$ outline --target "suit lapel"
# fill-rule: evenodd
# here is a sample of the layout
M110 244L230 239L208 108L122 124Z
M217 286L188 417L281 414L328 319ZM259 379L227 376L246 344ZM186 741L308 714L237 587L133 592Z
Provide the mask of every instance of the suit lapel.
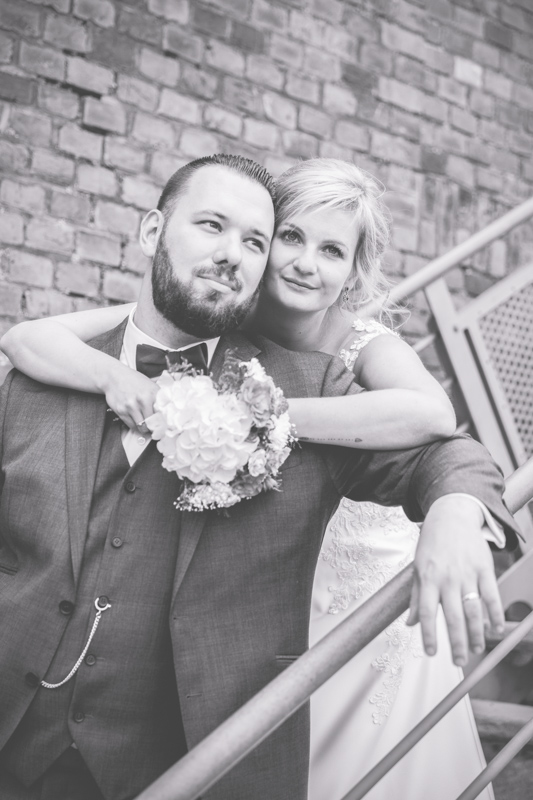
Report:
M74 580L77 584L81 567L94 485L106 415L107 405L104 398L99 395L77 392L71 392L68 398L66 418L66 458L67 508ZM114 357L119 358L126 323L126 319L121 325L93 342L93 346Z
M174 600L189 566L201 536L204 527L208 517L208 513L188 512L183 512L182 517L174 586ZM230 349L234 351L235 355L244 361L249 360L261 352L249 339L239 332L222 337L216 349L210 366L210 370L214 378L218 377L223 366L225 353Z

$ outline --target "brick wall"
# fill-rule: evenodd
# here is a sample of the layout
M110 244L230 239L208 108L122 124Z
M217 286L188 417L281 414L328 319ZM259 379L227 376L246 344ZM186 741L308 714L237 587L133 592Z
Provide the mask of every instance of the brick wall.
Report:
M276 175L298 159L319 155L346 158L377 174L389 188L388 203L395 221L393 247L387 259L391 276L407 275L530 195L533 187L533 6L526 0L169 0L0 0L0 162L3 174L0 189L0 331L19 320L136 298L145 264L135 242L142 213L153 206L168 175L188 160L217 151L240 153L261 161ZM533 226L524 226L471 261L451 279L457 295L475 294L533 254ZM424 333L427 320L421 299L407 327L414 336Z

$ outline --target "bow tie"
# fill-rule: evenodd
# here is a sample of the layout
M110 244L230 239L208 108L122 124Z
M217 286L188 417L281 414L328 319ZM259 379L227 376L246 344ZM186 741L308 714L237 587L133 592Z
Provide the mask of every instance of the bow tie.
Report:
M182 351L171 351L158 348L150 345L142 344L138 345L136 351L136 366L137 370L150 378L158 377L171 364L181 363L186 360L189 363L196 369L206 373L208 372L207 361L207 356L208 352L206 343L201 343Z

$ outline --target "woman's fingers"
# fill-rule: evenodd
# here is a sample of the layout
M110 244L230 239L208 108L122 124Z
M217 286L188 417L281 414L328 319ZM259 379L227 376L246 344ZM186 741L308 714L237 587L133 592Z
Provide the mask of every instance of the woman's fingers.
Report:
M411 594L409 613L408 618L405 625L412 626L416 625L419 621L419 585L416 573L415 574Z
M429 655L434 655L437 651L436 620L440 596L438 586L432 581L427 581L422 579L420 583L418 609L418 616L420 623L423 642L425 652Z
M495 632L500 633L504 632L504 625L505 621L504 612L498 588L496 577L494 573L490 568L482 571L479 577L479 588L481 596L486 607L490 623Z

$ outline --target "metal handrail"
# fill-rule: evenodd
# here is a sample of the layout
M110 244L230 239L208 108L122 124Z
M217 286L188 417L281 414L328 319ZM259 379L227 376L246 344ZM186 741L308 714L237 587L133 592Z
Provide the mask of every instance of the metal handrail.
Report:
M414 570L411 563L321 640L238 710L179 761L139 795L138 800L194 800L207 790L307 701L311 694L404 611L408 608ZM506 500L511 511L516 513L521 503L533 498L533 457L506 481ZM529 495L524 499L524 487L529 480Z

